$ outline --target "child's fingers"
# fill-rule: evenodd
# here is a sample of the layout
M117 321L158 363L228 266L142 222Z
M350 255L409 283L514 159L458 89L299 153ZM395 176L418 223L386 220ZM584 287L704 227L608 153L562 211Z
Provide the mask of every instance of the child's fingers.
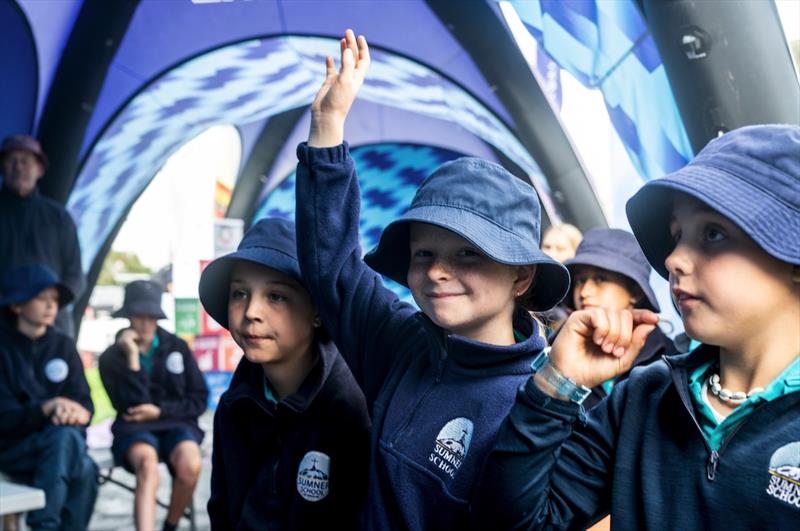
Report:
M328 77L335 76L336 72L335 65L333 57L329 55L329 56L326 57L326 76Z
M633 314L628 310L622 310L619 315L620 324L619 333L613 353L615 356L619 357L623 355L631 340L633 325Z
M363 35L358 37L357 41L358 51L358 66L359 70L365 70L369 65L371 61L368 45L366 39Z
M359 56L358 51L359 53L356 37L352 29L347 29L345 33L345 38L347 47L351 50L354 58Z
M594 309L591 313L591 325L593 329L592 337L595 344L599 346L602 346L609 329L608 319L605 311L598 309Z
M605 337L601 349L610 355L613 351L618 339L620 332L620 319L619 312L615 311L607 311L606 315L608 322L608 331Z
M634 326L638 324L658 324L659 318L657 314L649 310L639 309L632 310L632 314L634 322Z

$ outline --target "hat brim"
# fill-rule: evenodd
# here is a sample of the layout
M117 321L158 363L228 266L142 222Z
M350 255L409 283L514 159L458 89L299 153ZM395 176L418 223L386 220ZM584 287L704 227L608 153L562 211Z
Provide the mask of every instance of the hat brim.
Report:
M623 256L610 256L598 253L587 252L580 254L565 262L565 265L571 273L571 277L574 278L574 266L591 266L607 270L616 273L625 277L636 283L645 295L645 299L642 306L646 309L659 313L660 309L657 299L649 283L649 279L642 279L631 276L630 271L636 270L637 264ZM571 309L575 309L573 298L573 286L571 285L564 303Z
M49 161L45 154L25 147L17 146L19 147L12 147L8 149L0 149L0 162L6 157L6 155L14 151L25 151L33 154L42 165L45 171L49 168Z
M150 302L143 301L141 302L136 302L125 305L118 310L111 314L113 318L129 318L133 316L145 316L152 317L158 320L167 318L160 306L161 305Z
M648 182L626 203L626 212L633 232L652 267L665 279L669 276L664 262L674 248L669 228L671 220L674 194L668 192L682 192L704 203L721 215L729 219L751 238L768 254L779 260L800 266L800 244L791 245L786 242L797 242L800 234L800 218L796 210L770 193L741 179L732 178L732 174L711 166L696 164L691 164L663 178ZM770 208L758 208L766 202Z
M43 290L50 287L55 287L59 294L59 298L58 305L60 309L71 303L74 299L73 292L67 286L60 283L45 282L31 287L30 291L25 293L20 292L9 294L6 298L0 299L0 307L9 306L15 304L22 304L34 298Z
M259 247L242 249L216 259L206 266L201 275L198 289L201 302L206 311L214 320L227 329L229 328L228 317L228 305L231 275L233 267L239 261L251 262L274 270L284 274L296 280L302 285L304 285L300 276L299 264L295 258L275 249Z
M452 231L472 244L494 261L508 265L536 265L533 296L528 309L535 311L547 310L560 302L566 294L569 287L569 273L565 267L545 254L531 241L526 241L483 217L464 209L439 205L412 208L399 219L389 224L382 233L378 245L364 256L364 260L373 270L408 288L407 275L410 261L409 228L411 223L417 222L430 224Z

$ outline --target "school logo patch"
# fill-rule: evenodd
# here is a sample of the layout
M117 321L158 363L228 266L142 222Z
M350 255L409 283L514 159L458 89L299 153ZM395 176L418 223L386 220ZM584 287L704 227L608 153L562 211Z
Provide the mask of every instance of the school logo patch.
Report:
M54 358L45 365L45 375L50 382L55 383L61 383L66 379L69 373L69 367L65 360L58 358Z
M320 501L328 495L329 491L330 457L325 454L317 451L310 451L303 457L298 468L296 484L298 493L306 500L312 502Z
M766 491L770 495L800 510L800 440L786 445L775 451L771 457L768 471L771 477Z
M463 417L459 417L448 421L438 434L434 448L429 457L429 462L452 478L454 478L468 452L473 432L473 421Z
M184 371L184 364L183 355L177 351L173 351L167 356L166 361L166 367L169 372L175 374L182 374Z

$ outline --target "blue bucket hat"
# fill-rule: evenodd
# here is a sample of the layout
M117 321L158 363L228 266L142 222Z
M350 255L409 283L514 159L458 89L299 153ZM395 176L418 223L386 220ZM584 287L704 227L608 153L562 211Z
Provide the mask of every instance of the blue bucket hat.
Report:
M72 291L66 286L60 283L52 270L43 265L36 264L16 267L9 269L3 274L0 286L0 307L23 303L35 298L43 290L50 287L55 287L59 293L59 308L69 304L74 298Z
M267 218L259 221L246 232L236 251L210 262L202 273L199 285L200 300L209 315L224 327L228 329L228 307L230 280L233 267L237 261L243 260L262 265L282 273L296 280L304 286L297 257L294 222L277 218Z
M651 268L633 234L620 229L596 228L587 232L577 249L575 257L564 262L574 279L576 266L592 266L621 274L636 283L645 295L645 300L641 301L637 306L657 312L661 311L655 295L649 283L649 279ZM565 302L570 308L574 309L571 286Z
M527 309L538 311L549 309L562 300L569 287L569 273L565 267L540 251L540 203L533 187L512 175L501 166L481 159L465 157L443 164L426 179L417 191L407 212L385 228L376 247L363 257L371 268L406 287L410 260L409 239L409 225L414 222L428 223L451 231L468 241L494 261L508 265L537 265L532 298Z
M162 319L167 318L161 307L162 289L158 283L148 280L137 280L126 285L123 306L111 315L112 317L119 318L129 318L132 316L149 316L158 319Z
M784 262L800 266L800 128L796 125L758 125L739 128L711 141L691 162L681 169L660 179L648 182L627 202L626 211L631 227L649 262L662 277L668 278L665 260L674 247L669 229L672 212L674 191L682 192L704 203L733 222L760 246L766 253Z

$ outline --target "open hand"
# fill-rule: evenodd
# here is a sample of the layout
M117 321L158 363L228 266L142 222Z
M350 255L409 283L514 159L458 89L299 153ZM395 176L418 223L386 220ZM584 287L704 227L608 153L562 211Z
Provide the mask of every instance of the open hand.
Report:
M308 142L310 147L331 147L341 144L344 138L344 122L363 82L370 63L369 49L365 37L360 35L356 40L354 32L349 28L340 42L341 54L341 69L336 71L333 58L329 55L326 59L326 77L311 106L311 127Z
M140 404L140 405L129 407L123 415L123 419L130 422L145 422L159 419L161 411L159 407L153 404Z
M563 326L554 342L550 355L551 360L562 374L572 379L577 383L590 388L628 371L645 342L647 337L655 328L659 317L649 310L627 310L617 311L594 308L592 309L573 312Z

